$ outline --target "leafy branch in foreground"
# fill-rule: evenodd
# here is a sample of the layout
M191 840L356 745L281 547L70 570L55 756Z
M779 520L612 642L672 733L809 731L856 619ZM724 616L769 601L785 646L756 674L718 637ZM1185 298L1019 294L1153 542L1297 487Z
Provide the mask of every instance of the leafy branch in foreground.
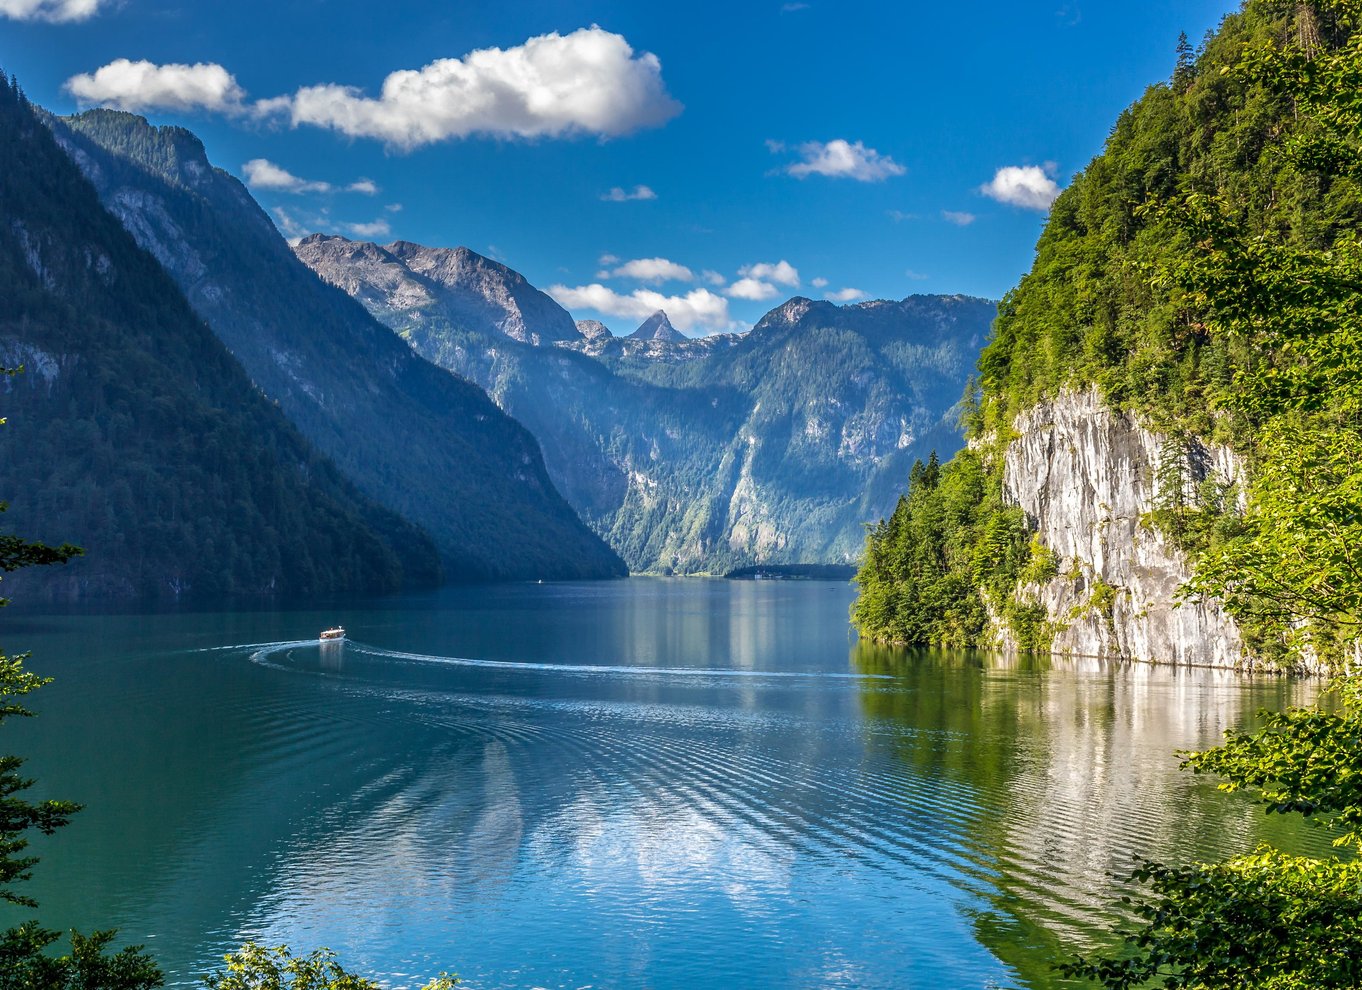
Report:
M203 978L203 986L209 990L380 990L380 985L373 980L348 973L337 961L334 953L327 949L318 949L304 956L294 956L287 945L268 947L249 941L239 949L224 957L225 967ZM452 990L459 982L457 977L442 973L423 986L422 990Z
M1173 867L1145 862L1131 877L1149 888L1147 897L1121 900L1143 924L1121 934L1123 949L1112 955L1081 959L1060 968L1069 975L1090 978L1109 990L1128 990L1151 982L1167 988L1305 990L1362 986L1362 861L1292 856L1266 846L1253 853L1221 863ZM1183 766L1197 773L1221 776L1220 790L1249 792L1270 813L1298 813L1338 833L1334 845L1362 849L1362 683L1355 677L1339 680L1337 710L1309 707L1262 714L1263 726L1255 732L1230 731L1221 747L1187 755Z

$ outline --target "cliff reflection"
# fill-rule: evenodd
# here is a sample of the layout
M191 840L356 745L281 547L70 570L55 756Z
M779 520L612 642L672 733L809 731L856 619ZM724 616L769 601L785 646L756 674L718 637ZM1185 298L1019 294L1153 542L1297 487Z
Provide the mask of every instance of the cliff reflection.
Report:
M979 806L961 841L969 851L987 908L974 917L978 938L1034 987L1067 986L1050 971L1053 961L1076 949L1091 946L1114 919L1111 904L1128 889L1124 878L1139 858L1174 862L1215 859L1245 851L1267 838L1290 848L1320 848L1325 841L1295 821L1267 817L1248 801L1218 793L1213 782L1180 772L1176 751L1214 745L1228 728L1247 725L1257 710L1309 702L1316 685L1273 678L1251 678L1221 670L1176 668L1076 659L893 649L862 643L852 649L852 664L860 672L890 675L894 680L864 683L860 701L868 720L897 724L896 755L925 777L940 775L970 785Z

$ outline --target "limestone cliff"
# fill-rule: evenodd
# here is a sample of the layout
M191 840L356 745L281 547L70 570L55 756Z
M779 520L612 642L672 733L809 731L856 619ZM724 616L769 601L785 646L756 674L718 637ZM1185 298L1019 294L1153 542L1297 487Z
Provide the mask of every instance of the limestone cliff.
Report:
M1051 649L1058 654L1225 667L1245 664L1244 646L1237 625L1216 602L1178 601L1178 590L1192 575L1187 559L1147 520L1157 504L1160 458L1168 456L1163 437L1143 427L1132 415L1110 410L1095 390L1067 391L1020 414L1014 424L1016 434L1003 455L1004 497L1024 511L1042 543L1058 557L1058 575L1043 583L1021 584L1016 593L1020 600L1042 604L1055 632ZM1180 475L1190 489L1208 478L1241 482L1244 467L1230 449L1192 442L1183 449ZM995 623L994 634L1001 645L1010 646L1005 624Z

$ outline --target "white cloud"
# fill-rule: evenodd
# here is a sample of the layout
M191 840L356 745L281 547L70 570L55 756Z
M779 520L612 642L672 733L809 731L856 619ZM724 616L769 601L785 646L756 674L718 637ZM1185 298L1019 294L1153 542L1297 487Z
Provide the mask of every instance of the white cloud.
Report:
M1060 192L1060 188L1043 167L1037 166L1008 166L999 169L992 180L979 189L983 194L1000 202L1029 209L1044 210L1048 209Z
M65 87L81 104L107 106L133 111L162 110L180 111L205 110L230 114L243 113L245 92L230 73L220 65L212 63L158 65L145 60L136 62L125 59L118 59L89 74L76 75L67 80Z
M911 280L917 281L928 280L932 276L911 269L905 270L905 277Z
M621 260L618 256L608 253L601 255L597 262L601 265L608 267L618 264Z
M392 203L385 206L384 208L387 212L394 213L401 212L404 208L402 203Z
M355 236L367 239L374 239L391 235L391 227L386 219L380 218L371 222L365 223L341 223L342 228Z
M761 301L768 300L778 295L779 291L775 285L754 278L746 277L735 282L725 290L725 294L733 298L755 301Z
M695 279L694 273L687 267L664 258L656 257L652 258L631 260L614 269L611 273L614 277L631 278L648 282L679 281L691 282Z
M378 98L367 97L355 87L327 84L301 88L286 104L293 123L331 128L350 136L375 138L402 149L476 134L526 138L589 135L611 138L663 124L682 110L666 91L659 59L651 53L636 54L625 38L595 26L563 35L553 33L536 37L515 48L476 50L463 58L440 59L417 70L399 70L385 78Z
M888 216L895 222L914 221L920 219L918 214L901 211L896 209L888 211Z
M832 301L845 303L865 298L866 294L861 290L854 288L844 288L844 289L832 292L826 293L825 298Z
M968 212L958 211L943 210L941 214L943 219L952 224L963 227L974 223L977 218L976 215Z
M247 182L252 188L293 193L321 193L330 192L333 188L330 183L306 180L294 175L283 168L265 159L254 159L243 164L243 172Z
M665 310L673 324L681 330L725 330L732 326L727 299L704 288L696 288L682 296L666 296L653 290L641 289L625 295L598 283L571 288L560 284L552 286L546 291L565 308L591 310L604 315L637 320L643 320L658 310Z
M701 278L711 285L717 286L721 286L725 285L727 281L726 277L717 271L707 269L702 271Z
M796 288L801 284L798 270L784 260L774 263L758 263L745 266L739 270L739 275L755 279L765 280Z
M633 190L627 190L621 187L614 187L606 193L601 195L602 200L612 202L643 201L656 199L657 195L651 188L645 185L636 185Z
M866 182L881 181L889 177L905 174L906 168L859 141L853 144L843 139L836 139L825 143L814 141L801 144L796 148L803 160L786 166L784 171L800 179L816 174L832 178L848 178ZM774 154L786 150L781 142L768 141L767 146Z
M820 277L817 277L811 280L811 285L819 289L826 287L829 283L828 279Z
M336 191L336 187L325 181L306 180L291 173L282 167L265 159L254 159L243 164L243 173L249 186L256 189L297 194L314 193L330 193ZM369 179L361 179L346 186L344 191L373 195L379 191L377 185Z
M0 16L23 21L43 21L57 23L82 21L94 16L107 0L0 0Z

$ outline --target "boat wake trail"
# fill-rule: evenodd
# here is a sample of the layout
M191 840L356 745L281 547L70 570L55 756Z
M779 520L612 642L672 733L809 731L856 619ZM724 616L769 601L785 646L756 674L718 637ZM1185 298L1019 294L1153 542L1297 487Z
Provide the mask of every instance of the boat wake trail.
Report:
M670 667L623 665L553 663L526 661L512 661L429 655L384 649L346 640L344 646L346 653L372 659L418 664L476 668L533 673L546 673L612 677L623 676L663 677L680 679L709 678L835 680L861 681L886 679L889 675L846 672L797 671L775 671L721 668ZM255 663L283 668L277 657L299 649L319 646L316 640L263 644L247 648L252 650L250 660Z

